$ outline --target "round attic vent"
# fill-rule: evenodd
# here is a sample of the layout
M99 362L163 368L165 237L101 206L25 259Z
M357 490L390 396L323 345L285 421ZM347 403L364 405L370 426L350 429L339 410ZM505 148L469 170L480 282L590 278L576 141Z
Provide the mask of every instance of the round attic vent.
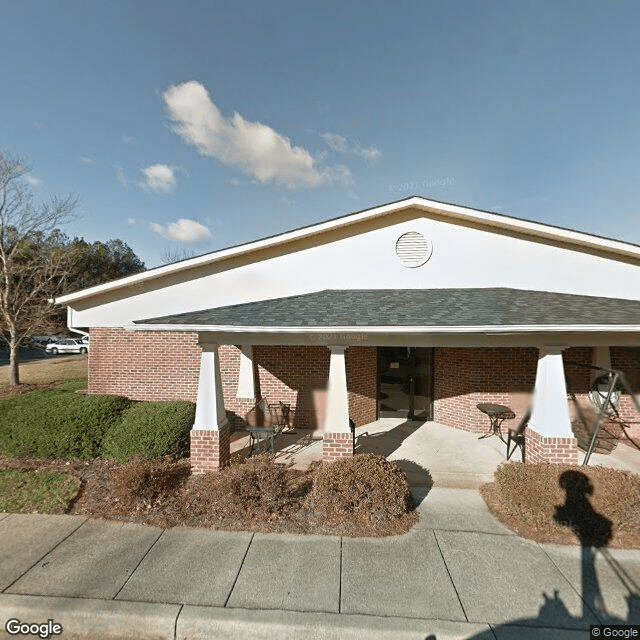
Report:
M431 256L432 250L432 244L420 232L411 231L401 235L396 242L395 249L398 257L402 265L409 268L415 268L423 265L428 261Z

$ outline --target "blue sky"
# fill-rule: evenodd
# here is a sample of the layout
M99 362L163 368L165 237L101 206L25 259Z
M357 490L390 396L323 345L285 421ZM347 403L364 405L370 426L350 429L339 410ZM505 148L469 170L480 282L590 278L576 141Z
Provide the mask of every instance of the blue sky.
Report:
M514 1L287 2L162 2L25 1L2 4L0 146L8 154L25 156L33 169L30 178L37 196L79 194L81 216L64 229L90 241L122 238L150 267L159 264L165 249L193 251L198 254L416 194L640 243L640 2Z

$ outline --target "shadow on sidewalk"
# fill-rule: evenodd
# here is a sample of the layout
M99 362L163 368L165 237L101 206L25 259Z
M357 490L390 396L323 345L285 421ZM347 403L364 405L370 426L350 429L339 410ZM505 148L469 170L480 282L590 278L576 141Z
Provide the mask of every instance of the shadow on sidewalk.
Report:
M511 620L488 631L470 636L468 640L493 640L497 638L519 638L523 634L519 627L538 628L543 635L545 629L580 630L588 631L591 624L616 625L640 625L640 589L629 574L611 554L607 548L613 534L611 521L593 509L588 497L593 493L593 486L587 476L579 471L570 470L560 475L560 486L566 493L565 504L557 506L554 521L571 528L581 543L581 583L582 615L576 616L572 615L556 590L552 596L542 592L543 602L536 617ZM625 588L628 611L626 618L621 618L608 612L606 605L606 595L602 591L597 576L595 565L597 554L601 555ZM437 636L432 634L424 640L437 640Z

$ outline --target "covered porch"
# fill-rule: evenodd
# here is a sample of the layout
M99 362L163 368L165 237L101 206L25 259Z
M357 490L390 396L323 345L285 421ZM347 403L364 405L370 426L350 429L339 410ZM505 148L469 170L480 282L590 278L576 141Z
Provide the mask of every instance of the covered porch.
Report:
M382 418L355 429L354 453L377 453L397 463L407 476L409 484L413 487L428 488L433 485L440 487L477 489L483 484L492 482L495 469L506 460L506 445L497 437L478 439L477 434L458 429L432 421L409 421L399 418ZM311 430L296 429L294 433L283 433L276 442L275 459L277 463L296 469L306 469L313 463L322 461L322 434ZM627 444L622 439L610 454L592 454L589 466L600 465L640 474L640 440ZM240 431L231 436L231 453L245 458L249 449L248 437ZM516 450L510 460L521 461L520 451ZM582 463L586 452L578 450L578 463Z
M263 347L311 349L327 354L327 368L306 372L307 376L323 376L326 402L318 425L322 434L322 460L327 461L353 455L356 445L350 423L350 410L354 407L348 382L358 376L352 369L347 376L347 353L361 347L426 347L455 352L486 353L501 349L511 350L512 360L518 360L518 353L535 350L537 363L529 390L531 413L526 434L527 460L578 463L578 451L570 422L563 352L572 347L589 347L595 358L606 357L609 345L636 346L640 344L640 327L634 323L640 315L640 301L619 300L613 321L610 299L543 292L499 289L383 290L327 291L139 321L135 325L140 330L197 332L202 352L198 387L196 417L191 439L193 472L212 471L227 463L231 451L229 415L225 401L220 345L240 345L240 360L235 397L253 401L258 395L254 351ZM476 369L463 393L468 413L482 397L478 392L484 377L509 382L508 377L498 363L485 364L476 358ZM357 420L356 436L371 445L382 438L368 420ZM456 448L473 458L472 439ZM403 438L404 443L419 448L420 436ZM450 375L455 378L456 357L452 357ZM498 454L485 454L497 464ZM402 424L391 429L401 436ZM526 409L523 405L516 410L521 416ZM229 403L231 390L226 389L226 398ZM365 437L362 427L370 427ZM279 363L286 372L287 362Z

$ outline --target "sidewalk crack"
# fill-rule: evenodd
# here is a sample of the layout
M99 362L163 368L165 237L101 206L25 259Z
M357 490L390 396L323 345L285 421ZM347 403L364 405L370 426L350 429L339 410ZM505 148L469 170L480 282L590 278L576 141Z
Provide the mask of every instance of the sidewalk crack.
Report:
M89 519L85 518L86 519L82 522L67 535L45 553L26 570L2 590L3 594L5 592L24 576L40 562L51 553L84 525Z
M342 587L343 565L343 538L341 535L340 540L340 555L339 578L339 582L338 605L338 613L341 613L341 599Z
M135 572L138 568L144 559L162 536L167 530L163 529L156 539L143 555L140 559L123 584L114 595L111 599L115 600L119 594L124 588L130 580Z
M464 615L467 622L469 622L469 619L465 609L450 571L443 553L438 539L434 529L433 533L436 544L442 558L445 568L450 579L452 585L455 592Z
M178 640L177 635L177 631L178 621L181 613L185 605L181 604L178 612L175 619L174 628L174 640Z
M252 533L248 544L241 562L237 573L228 595L223 606L226 608L234 589L247 556L255 535L255 533Z

